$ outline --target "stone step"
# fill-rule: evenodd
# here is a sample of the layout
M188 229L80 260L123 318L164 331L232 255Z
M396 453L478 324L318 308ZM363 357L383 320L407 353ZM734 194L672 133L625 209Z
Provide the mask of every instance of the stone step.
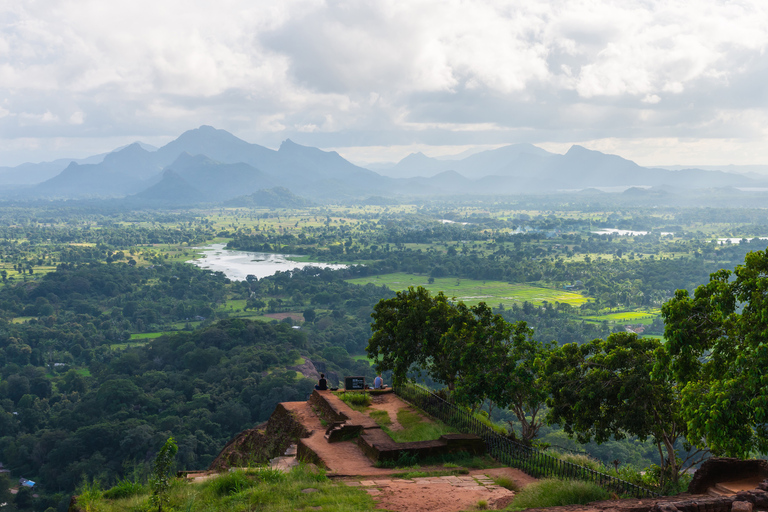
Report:
M731 495L736 493L738 491L735 491L726 484L728 483L726 483L721 482L714 485L714 489L722 495Z
M715 487L709 487L707 491L707 494L711 496L719 497L726 496L730 495L732 493L724 492L718 490L715 485Z

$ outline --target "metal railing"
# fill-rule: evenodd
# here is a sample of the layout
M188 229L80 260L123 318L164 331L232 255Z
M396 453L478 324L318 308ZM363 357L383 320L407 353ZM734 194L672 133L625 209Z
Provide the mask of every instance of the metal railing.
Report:
M613 476L582 466L558 459L535 448L512 440L498 433L480 421L470 412L437 396L424 387L411 383L407 383L394 386L395 393L401 398L420 408L425 412L464 433L471 433L483 438L488 453L498 461L511 467L517 468L534 477L556 477L566 479L574 479L592 482L617 495L628 495L640 498L653 498L661 495L651 490Z

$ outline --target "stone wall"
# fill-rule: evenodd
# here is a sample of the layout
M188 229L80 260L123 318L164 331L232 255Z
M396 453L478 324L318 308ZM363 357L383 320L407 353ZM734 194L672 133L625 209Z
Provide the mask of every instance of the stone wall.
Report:
M233 467L243 467L253 464L261 464L266 463L272 458L282 455L290 444L299 438L307 437L309 433L301 423L282 404L278 404L266 424L264 430L257 428L245 430L229 441L209 467L210 470L223 471Z
M480 437L469 434L446 434L436 440L405 443L396 443L383 431L376 429L367 429L358 439L358 445L368 457L375 461L396 461L404 454L422 459L460 452L465 452L477 455L485 453L485 443Z
M768 461L760 459L744 460L733 458L710 458L702 464L695 474L688 488L688 492L692 494L701 494L706 493L708 489L718 483L738 480L755 476L759 476L764 478L768 478Z

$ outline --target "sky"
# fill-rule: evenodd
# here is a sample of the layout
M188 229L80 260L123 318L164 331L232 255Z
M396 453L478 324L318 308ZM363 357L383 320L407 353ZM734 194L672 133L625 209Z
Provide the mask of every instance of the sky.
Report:
M572 143L623 156L644 165L679 164L768 164L768 1L689 1L489 0L385 0L331 1L309 0L178 0L114 2L99 0L0 0L0 166L98 154L137 140L159 146L202 124L224 129L248 141L275 148L287 137L298 143L333 150L358 163L396 161L415 150L439 157L525 141L562 154Z

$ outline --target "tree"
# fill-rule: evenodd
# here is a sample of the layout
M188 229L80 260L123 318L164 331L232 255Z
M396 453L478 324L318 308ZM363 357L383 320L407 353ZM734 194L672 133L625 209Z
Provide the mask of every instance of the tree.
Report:
M451 319L456 310L450 305L446 296L441 292L433 298L424 287L410 287L405 291L398 292L394 298L384 299L377 303L371 316L374 320L371 327L373 333L366 349L369 357L376 361L376 371L393 371L393 381L403 380L412 367L418 367L426 370L432 378L453 388L456 375L447 362L451 355L443 351L441 345L443 336L451 326Z
M467 340L461 348L461 377L457 382L456 397L466 402L481 402L487 399L499 407L511 409L522 426L521 436L523 441L528 442L534 439L543 423L543 419L539 415L548 394L542 375L542 362L550 347L534 340L533 331L522 321L511 324L498 315L494 315L484 302L472 308L465 308L460 320L449 332L447 337L458 337Z
M542 423L537 417L547 393L540 377L541 361L545 352L545 346L532 340L533 332L523 321L511 325L484 303L469 307L461 302L453 306L442 293L432 297L423 287L398 293L395 298L380 301L374 308L374 333L367 348L369 356L377 361L377 370L392 370L394 379L403 379L412 368L424 369L433 380L447 385L458 402L472 406L482 403L487 399L502 407L510 407L523 426L522 438L529 441L535 437Z
M733 272L724 269L710 275L710 283L698 287L691 298L686 290L677 290L675 296L661 308L669 350L669 364L682 386L682 409L689 426L689 439L698 445L706 444L717 455L747 457L752 451L768 453L768 350L766 344L768 330L768 250L747 253L744 265L738 265Z
M171 471L178 448L174 438L170 436L161 448L154 462L152 475L149 482L152 493L150 500L152 504L158 506L158 512L162 512L163 506L168 503L168 491L170 487Z
M678 387L671 374L663 370L664 348L658 340L651 338L638 338L635 333L613 333L605 340L597 339L583 345L567 344L552 353L546 364L551 396L547 401L549 408L547 422L560 424L568 435L575 435L579 442L586 443L593 439L599 443L632 435L644 440L650 436L658 446L662 475L669 475L675 484L688 463L694 464L700 452L696 452L683 461L679 460L675 444L687 434L686 423L680 412Z

